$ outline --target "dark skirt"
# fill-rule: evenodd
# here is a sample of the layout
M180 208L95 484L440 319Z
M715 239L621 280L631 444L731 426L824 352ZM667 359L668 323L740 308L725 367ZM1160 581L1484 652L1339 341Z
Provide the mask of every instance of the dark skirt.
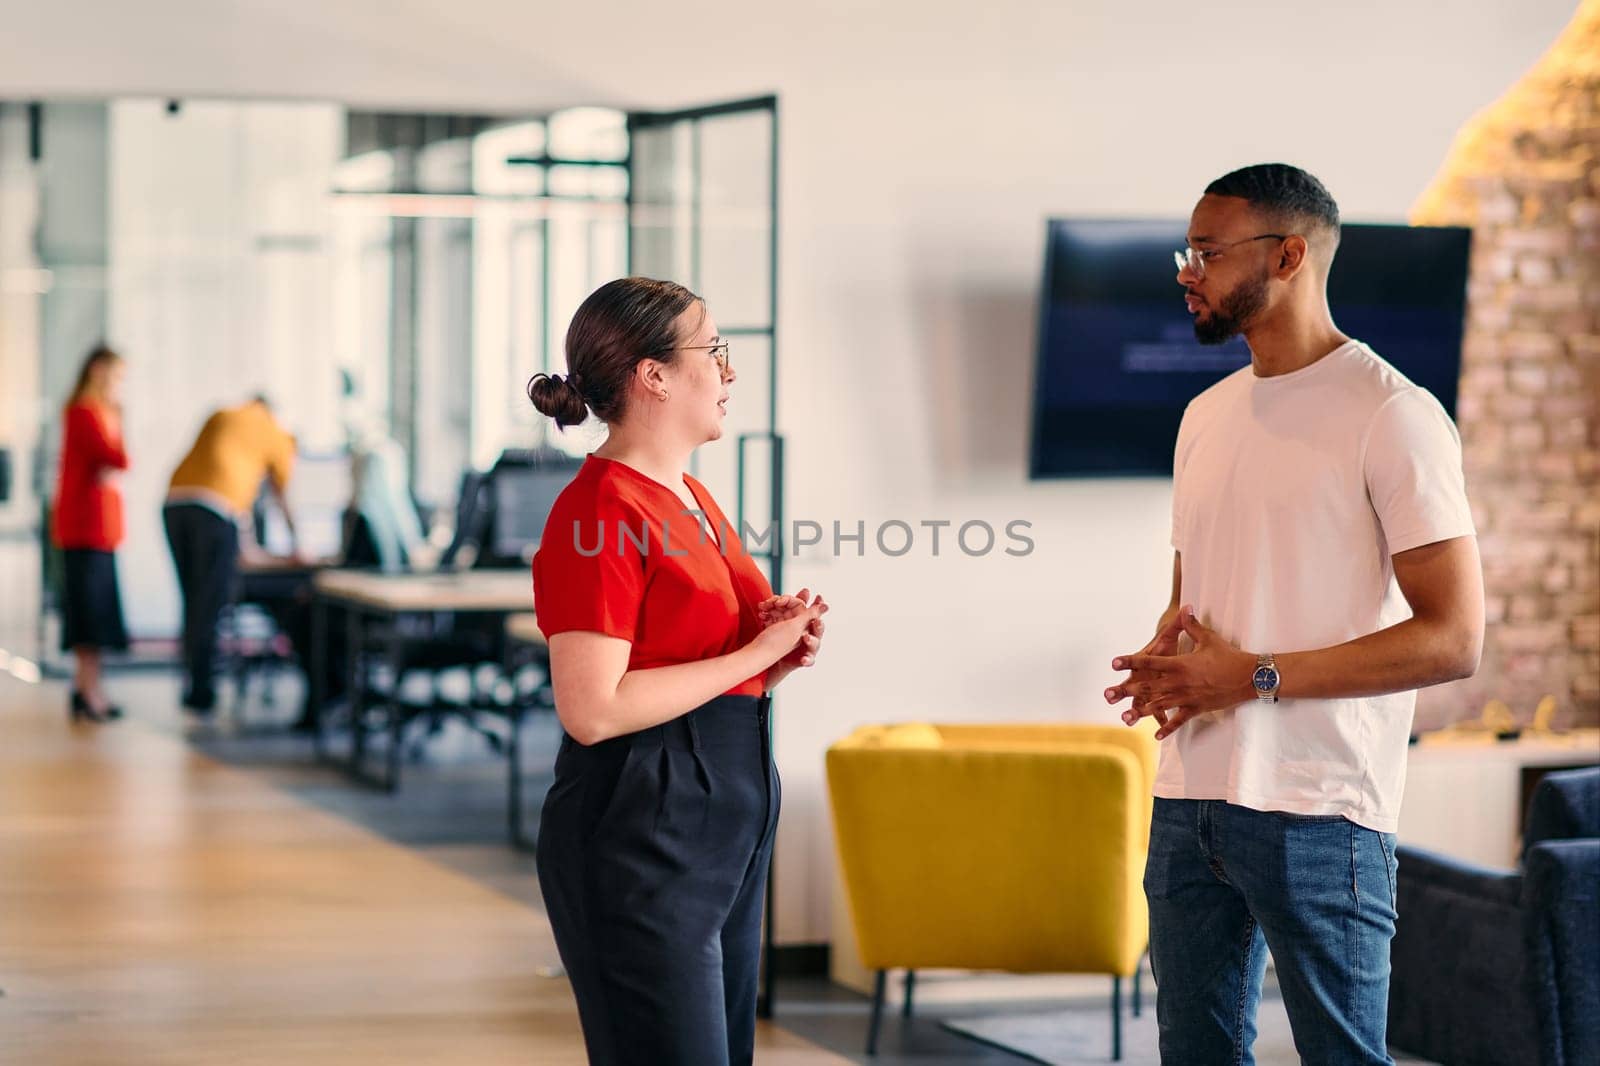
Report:
M114 553L89 549L63 549L63 621L61 646L64 651L83 646L107 650L127 650L128 643L119 591Z

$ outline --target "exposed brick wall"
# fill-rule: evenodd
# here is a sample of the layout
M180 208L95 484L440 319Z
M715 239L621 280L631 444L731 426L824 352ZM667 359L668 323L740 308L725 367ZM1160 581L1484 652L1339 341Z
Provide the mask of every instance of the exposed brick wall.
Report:
M1415 224L1471 225L1474 236L1458 415L1484 566L1489 624L1482 667L1474 679L1424 692L1419 702L1418 726L1427 728L1478 715L1488 698L1502 698L1525 724L1543 693L1558 697L1558 724L1600 724L1600 0L1583 0L1575 17L1547 55L1503 97L1464 127L1443 167L1412 213Z

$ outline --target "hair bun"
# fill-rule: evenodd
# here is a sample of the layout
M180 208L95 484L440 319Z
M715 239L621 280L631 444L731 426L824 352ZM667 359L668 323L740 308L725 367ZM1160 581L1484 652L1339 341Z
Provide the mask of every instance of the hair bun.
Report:
M564 378L560 375L539 373L533 376L527 386L527 395L535 407L542 413L554 419L560 428L581 424L588 417L588 406L573 377Z

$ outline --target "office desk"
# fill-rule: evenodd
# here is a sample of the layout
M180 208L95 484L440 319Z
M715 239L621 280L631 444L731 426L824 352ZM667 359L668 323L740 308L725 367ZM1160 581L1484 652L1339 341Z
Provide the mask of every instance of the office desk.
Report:
M533 596L531 573L525 568L501 570L477 570L424 574L402 573L393 574L367 570L333 569L319 571L314 577L314 588L318 594L346 605L390 612L477 612L507 614L529 611Z
M514 641L534 647L541 647L548 650L548 642L537 624L537 615L530 611L509 616L505 625L507 636Z
M262 686L262 702L269 707L274 703L269 671L292 662L270 643L251 642L241 624L240 608L253 608L270 618L278 633L289 641L293 649L292 664L309 682L314 656L311 647L312 581L316 572L332 564L327 560L306 561L258 554L241 555L235 575L231 600L219 621L219 645L235 688L234 715L244 729L250 671L259 670L268 680ZM341 676L342 663L334 661L326 665L322 684L334 686ZM287 723L279 722L260 727L261 733L281 730Z
M521 730L525 717L530 711L541 708L554 709L553 694L548 683L530 701L515 699L509 712L510 720L508 803L509 830L513 844L521 849L531 851L536 847L537 839L528 835L523 828L524 811L521 764ZM505 623L509 664L514 670L522 661L537 661L544 667L548 678L549 660L548 642L538 626L536 615L530 611L509 616Z
M313 578L312 650L314 655L312 705L320 709L325 706L322 679L327 648L327 609L334 605L346 614L345 636L349 673L351 748L345 767L354 778L392 792L398 787L404 727L414 712L400 702L399 681L407 646L429 639L407 631L402 621L440 615L504 616L527 611L532 603L531 575L525 567L512 570L481 570L433 574L396 574L340 569L319 571ZM362 656L368 647L372 623L386 623L380 639L392 680L387 695L375 699L368 693ZM387 733L384 771L370 774L365 767L368 742L373 733ZM315 739L318 758L327 756L327 716L319 712ZM381 729L370 728L366 711L376 706L385 712ZM508 708L486 707L481 709L505 712Z

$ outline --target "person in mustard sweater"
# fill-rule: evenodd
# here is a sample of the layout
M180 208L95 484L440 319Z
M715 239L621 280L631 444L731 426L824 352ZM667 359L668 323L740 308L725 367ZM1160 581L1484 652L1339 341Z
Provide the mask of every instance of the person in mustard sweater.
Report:
M164 525L175 563L183 600L182 649L186 680L183 706L203 715L211 712L215 703L216 626L223 607L229 601L240 552L240 527L250 528L250 513L264 477L269 480L288 527L295 556L300 556L286 493L296 452L294 438L277 422L265 397L258 396L241 406L217 411L207 419L197 439L172 476L163 511Z

